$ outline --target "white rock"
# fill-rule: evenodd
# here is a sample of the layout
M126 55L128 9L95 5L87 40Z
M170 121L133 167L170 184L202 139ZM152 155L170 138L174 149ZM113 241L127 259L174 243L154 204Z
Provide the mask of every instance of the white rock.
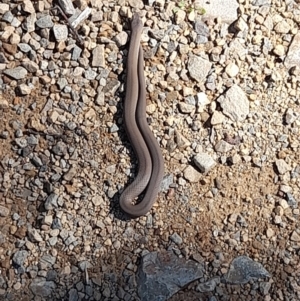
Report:
M224 114L229 117L234 121L241 121L245 120L245 119L249 113L249 101L246 95L242 89L237 85L235 84L227 91L225 95L221 95L218 99L218 103L219 102Z
M216 163L211 156L206 153L198 153L194 158L194 162L197 167L198 167L201 172L206 173L210 171L216 164Z
M235 77L239 72L239 68L236 64L232 63L230 63L226 66L225 71L230 77Z

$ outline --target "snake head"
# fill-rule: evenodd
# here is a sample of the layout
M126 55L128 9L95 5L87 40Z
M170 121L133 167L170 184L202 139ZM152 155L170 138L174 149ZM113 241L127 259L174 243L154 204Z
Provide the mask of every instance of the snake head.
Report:
M138 13L135 13L132 18L131 25L131 27L132 31L134 29L142 29L143 25L142 21Z

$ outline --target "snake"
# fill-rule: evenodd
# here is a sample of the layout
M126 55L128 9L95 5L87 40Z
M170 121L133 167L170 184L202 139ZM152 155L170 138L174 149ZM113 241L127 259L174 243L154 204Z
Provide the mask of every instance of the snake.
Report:
M144 75L144 61L143 50L140 44L143 27L143 23L137 12L132 16L131 27L131 35L127 60L127 69L126 92L124 103L124 114L123 118L126 132L131 145L136 155L138 163L138 171L134 180L122 193L119 201L121 209L129 215L133 217L138 217L147 214L151 209L157 197L164 174L164 162L160 147L147 122L146 113L146 87ZM134 201L143 193L144 195L142 200L135 204Z

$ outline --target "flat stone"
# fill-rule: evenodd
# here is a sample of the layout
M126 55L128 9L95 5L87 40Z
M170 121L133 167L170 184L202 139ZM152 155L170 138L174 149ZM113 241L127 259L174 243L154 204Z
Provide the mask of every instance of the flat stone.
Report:
M0 14L2 15L9 11L9 4L4 3L0 3Z
M186 260L183 258L179 258L172 252L163 251L165 252L152 252L142 257L141 263L138 270L137 281L138 293L142 301L162 301L166 300L191 282L202 277L203 278L204 266L191 260Z
M128 0L128 2L130 6L130 7L134 8L138 8L141 9L145 6L144 5L142 0Z
M52 28L54 24L52 21L51 16L49 15L45 15L47 16L43 16L37 20L35 24L40 28L42 29L45 28Z
M72 0L59 0L58 2L63 11L68 15L73 15L75 13L75 9L73 5Z
M222 124L225 119L225 116L219 111L215 111L213 114L210 122L212 126L213 125Z
M29 44L25 43L19 43L18 45L19 49L24 53L27 53L32 50L31 46Z
M238 2L234 0L217 0L211 1L201 0L197 0L197 8L202 9L204 9L205 13L201 16L203 20L221 18L223 22L230 24L236 20L237 18L237 10L239 6Z
M241 121L245 120L245 119L249 113L249 101L245 93L239 86L235 84L230 89L229 88L225 94L220 96L217 101L219 102L224 114L229 117L234 121Z
M51 193L47 198L44 204L45 209L47 210L51 210L58 207L57 201L59 196L57 194L53 193Z
M31 242L40 242L44 240L42 238L38 231L34 228L30 229L27 232L29 238Z
M230 77L235 77L239 72L239 68L236 64L232 63L230 63L226 66L225 71Z
M93 49L92 56L93 54L92 62L92 66L95 67L101 67L105 68L105 59L104 55L105 51L104 45L98 45Z
M234 145L232 145L227 142L223 140L221 140L217 142L214 148L215 150L216 151L222 153L226 153L230 151L231 149L232 151L233 146Z
M24 67L19 66L19 67L4 70L3 73L11 77L16 80L23 79L26 77L28 72L27 71Z
M181 237L175 232L176 233L174 233L170 236L170 240L176 244L178 245L182 244L183 241Z
M215 277L203 283L201 283L197 286L196 290L200 292L210 292L214 291L216 287L220 282L220 277Z
M208 37L209 35L209 29L207 25L200 19L202 18L197 18L195 22L195 29L196 33L202 36Z
M205 153L198 153L194 158L194 162L197 167L198 167L201 172L206 173L210 171L216 164L216 163L211 156Z
M50 296L52 293L52 292L56 287L55 283L52 281L46 281L46 279L42 277L38 277L34 279L33 279L29 287L32 292L35 296L46 297Z
M300 33L299 31L294 37L290 45L289 44L288 52L284 61L284 63L287 68L291 68L295 66L299 66L300 64Z
M10 212L9 208L5 207L1 205L0 206L0 217L6 217L8 216Z
M21 138L17 138L16 137L15 142L20 148L25 148L28 144L27 139L24 137L19 137Z
M31 93L31 89L28 85L24 84L20 84L18 87L18 90L21 95L29 95Z
M190 74L190 76L198 82L204 82L210 70L212 65L209 61L202 58L198 56L192 55L191 55L188 61L188 70Z
M77 169L75 167L71 167L73 168L70 168L68 172L63 176L64 180L69 181L71 181L76 174L77 173Z
M277 23L275 27L274 28L275 32L281 34L285 34L289 32L290 31L290 27L289 23L288 23L284 20L282 21Z
M230 284L245 284L249 282L251 280L259 279L260 278L271 277L271 276L264 268L260 263L254 261L248 257L246 256L240 256L236 258L231 262L231 264L228 273L223 276L222 281L223 282Z
M53 27L53 31L56 41L58 41L58 42L67 40L68 36L68 27L66 25L60 24L55 24Z
M114 39L118 47L124 46L127 42L128 38L128 36L127 32L123 31L121 32L115 36L115 39Z
M175 130L175 135L176 143L179 149L184 149L191 145L190 141L182 135L179 131Z
M86 79L90 80L94 80L97 76L98 75L97 72L96 72L90 68L86 70L85 69L84 75Z
M36 14L34 13L32 14L31 14L27 17L25 23L24 21L24 26L28 33L35 31L35 24L37 20L36 18Z
M293 231L290 238L291 240L296 242L300 242L300 235L295 231Z
M192 183L200 182L199 181L202 176L195 168L189 165L183 172L183 175L185 179Z
M23 266L24 262L27 258L29 254L26 250L20 250L22 251L18 251L15 253L14 254L12 259L13 263L17 265L18 266Z
M22 9L26 12L30 13L31 14L35 13L35 9L32 2L29 0L24 0L22 4Z
M287 172L291 171L292 168L283 160L285 159L279 159L275 161L276 166L279 173L280 174L285 174Z

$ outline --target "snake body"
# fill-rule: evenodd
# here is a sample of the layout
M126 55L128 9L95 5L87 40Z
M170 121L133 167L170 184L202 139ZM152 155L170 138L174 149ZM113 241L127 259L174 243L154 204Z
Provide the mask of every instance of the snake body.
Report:
M127 63L127 73L126 94L124 104L124 122L127 135L136 154L139 166L138 173L135 179L124 191L120 197L120 205L123 211L134 217L145 215L151 208L157 196L164 173L164 162L159 145L148 125L146 118L146 92L144 74L144 64L143 51L140 42L143 26L142 22L138 14L134 14L131 25L132 30L128 56ZM132 203L145 190L144 198L137 204Z

